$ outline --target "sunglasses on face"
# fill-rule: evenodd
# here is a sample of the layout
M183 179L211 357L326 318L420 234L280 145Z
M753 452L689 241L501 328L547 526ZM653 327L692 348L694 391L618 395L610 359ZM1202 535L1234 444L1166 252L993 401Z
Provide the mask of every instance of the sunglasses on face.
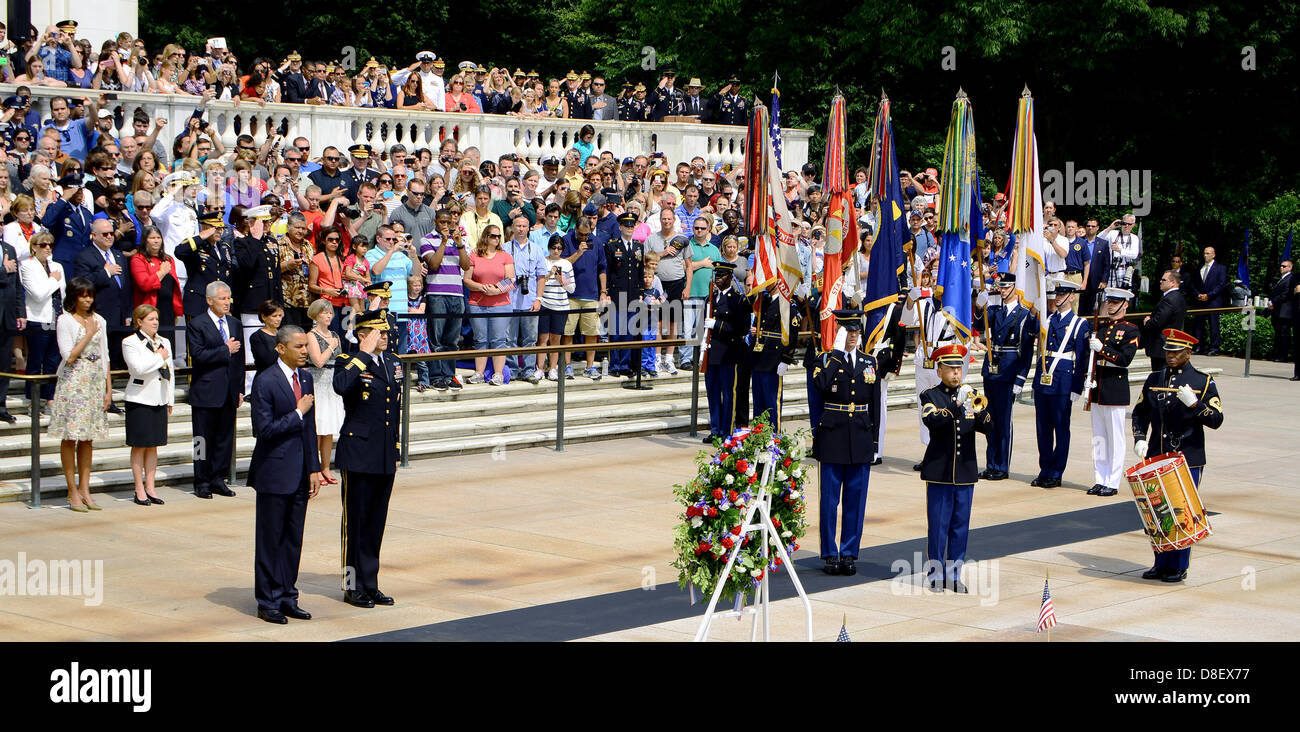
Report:
M326 243L332 242L336 243L340 241L340 237L326 237L325 242L328 242Z
M310 146L296 146L296 149L305 155L310 151Z
M341 158L338 156L326 156L321 159L330 162L338 162Z
M381 178L378 182L380 184L392 184L394 180L385 178Z
M487 234L487 238L490 239L500 239L502 235L498 234Z
M560 251L564 248L563 247L562 245L552 245L547 248L552 251ZM48 246L48 243L47 245L44 246Z

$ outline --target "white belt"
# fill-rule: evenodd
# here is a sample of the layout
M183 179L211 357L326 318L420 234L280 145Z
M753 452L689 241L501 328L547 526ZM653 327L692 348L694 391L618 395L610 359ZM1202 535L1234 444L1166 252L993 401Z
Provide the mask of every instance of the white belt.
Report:
M1054 359L1069 361L1075 360L1075 353L1071 351L1072 352L1066 352L1058 355L1054 355Z

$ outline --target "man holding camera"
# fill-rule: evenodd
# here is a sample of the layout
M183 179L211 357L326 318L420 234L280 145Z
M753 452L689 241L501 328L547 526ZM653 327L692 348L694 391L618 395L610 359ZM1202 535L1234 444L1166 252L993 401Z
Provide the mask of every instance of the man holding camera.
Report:
M71 79L70 68L81 65L81 55L70 33L75 33L77 23L73 21L62 21L56 26L50 26L46 28L40 45L33 45L26 55L27 61L39 56L44 65L46 76L68 83Z
M504 222L511 222L517 217L522 216L527 219L530 228L537 223L537 215L532 203L524 198L520 179L512 176L504 180L505 198L493 202L491 210Z

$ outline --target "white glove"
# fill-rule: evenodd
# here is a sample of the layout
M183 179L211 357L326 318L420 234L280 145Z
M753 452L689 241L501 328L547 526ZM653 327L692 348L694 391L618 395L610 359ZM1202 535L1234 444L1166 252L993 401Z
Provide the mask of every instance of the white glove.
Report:
M778 376L783 376L787 373L788 369L788 364L784 363L779 363L777 366L776 372Z
M1188 385L1184 384L1179 387L1177 393L1178 398L1185 406L1192 407L1197 401L1197 397L1194 391Z
M1090 338L1089 343L1089 347L1092 352L1097 353L1101 351L1103 347L1102 343L1099 339L1094 336Z
M1093 381L1088 381L1085 385L1085 390L1091 390L1097 388L1097 382Z
M921 288L914 286L909 290L908 295L909 299L915 301L921 299Z
M1134 451L1139 460L1145 460L1148 452L1148 440L1142 439L1135 444Z
M976 298L976 302L977 306L982 307L986 307L989 302L989 297L986 291L980 291Z
M712 329L715 325L716 322L715 319L710 317L705 319L704 324L704 329Z
M1070 400L1073 404L1073 402L1077 402L1082 395L1079 393L1070 393Z
M963 384L959 389L956 396L959 403L965 403L970 400L974 390L971 386Z
M1019 396L1023 390L1023 385L1014 385L1012 389L1013 396Z

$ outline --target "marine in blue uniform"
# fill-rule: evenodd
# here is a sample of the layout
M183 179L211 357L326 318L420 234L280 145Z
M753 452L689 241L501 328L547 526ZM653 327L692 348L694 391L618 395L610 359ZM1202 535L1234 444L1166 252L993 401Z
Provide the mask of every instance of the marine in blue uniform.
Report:
M1224 414L1216 385L1210 376L1195 369L1190 363L1191 349L1199 340L1175 328L1163 331L1165 342L1166 368L1148 375L1133 411L1132 422L1136 453L1139 458L1146 459L1173 452L1182 452L1199 493L1204 466L1206 462L1204 428L1218 429L1223 422ZM1159 579L1166 582L1178 582L1186 579L1190 558L1190 548L1156 553L1153 567L1141 576L1145 579Z
M1042 356L1036 359L1033 385L1039 457L1039 473L1030 485L1047 488L1060 486L1069 452L1071 404L1082 396L1086 374L1091 328L1085 319L1073 312L1072 304L1079 285L1055 277L1047 284L1054 298L1054 311L1048 319L1047 338Z
M871 415L876 393L881 384L877 362L873 357L858 350L863 312L857 310L836 310L835 315L846 331L844 347L823 354L813 376L814 383L823 400L821 415L815 431L814 454L820 465L820 555L825 561L824 572L833 575L854 575L861 539L871 464L875 454L875 430ZM835 540L835 530L842 502L843 506L839 544Z
M790 364L794 363L794 351L796 347L796 336L800 320L796 308L790 307L783 341L781 305L779 295L775 294L776 284L772 283L768 290L758 294L761 320L757 325L750 361L753 392L753 414L755 419L766 411L774 429L779 432L782 428L782 378ZM742 383L740 389L749 386Z
M352 354L340 354L334 364L333 387L344 401L345 417L340 432L335 461L342 474L343 517L341 530L344 589L344 601L355 606L393 605L393 599L380 591L377 584L380 551L396 469L400 456L399 425L403 371L399 360L387 351L390 326L387 311L368 311L356 319L356 331L361 350Z
M719 260L713 264L714 288L709 302L705 323L707 343L705 381L710 417L710 434L702 440L707 444L717 438L729 436L736 427L735 397L737 389L741 387L737 382L738 362L749 353L744 341L749 334L751 311L748 299L733 284L734 264Z
M933 353L941 383L921 393L922 418L932 434L922 461L921 478L927 483L927 578L931 590L940 591L947 585L960 594L968 591L959 577L966 555L970 515L978 468L974 435L976 431L989 435L995 428L988 410L978 403L970 386L962 384L962 369L968 349L958 343L936 349Z
M986 468L978 475L981 479L997 481L1007 479L1013 438L1011 414L1016 398L1023 389L1033 357L1037 319L1020 303L1015 288L1015 274L1003 274L998 282L1001 304L991 304L986 293L981 292L976 303L988 311L988 353L984 361L982 373L989 414L995 429L987 435Z

